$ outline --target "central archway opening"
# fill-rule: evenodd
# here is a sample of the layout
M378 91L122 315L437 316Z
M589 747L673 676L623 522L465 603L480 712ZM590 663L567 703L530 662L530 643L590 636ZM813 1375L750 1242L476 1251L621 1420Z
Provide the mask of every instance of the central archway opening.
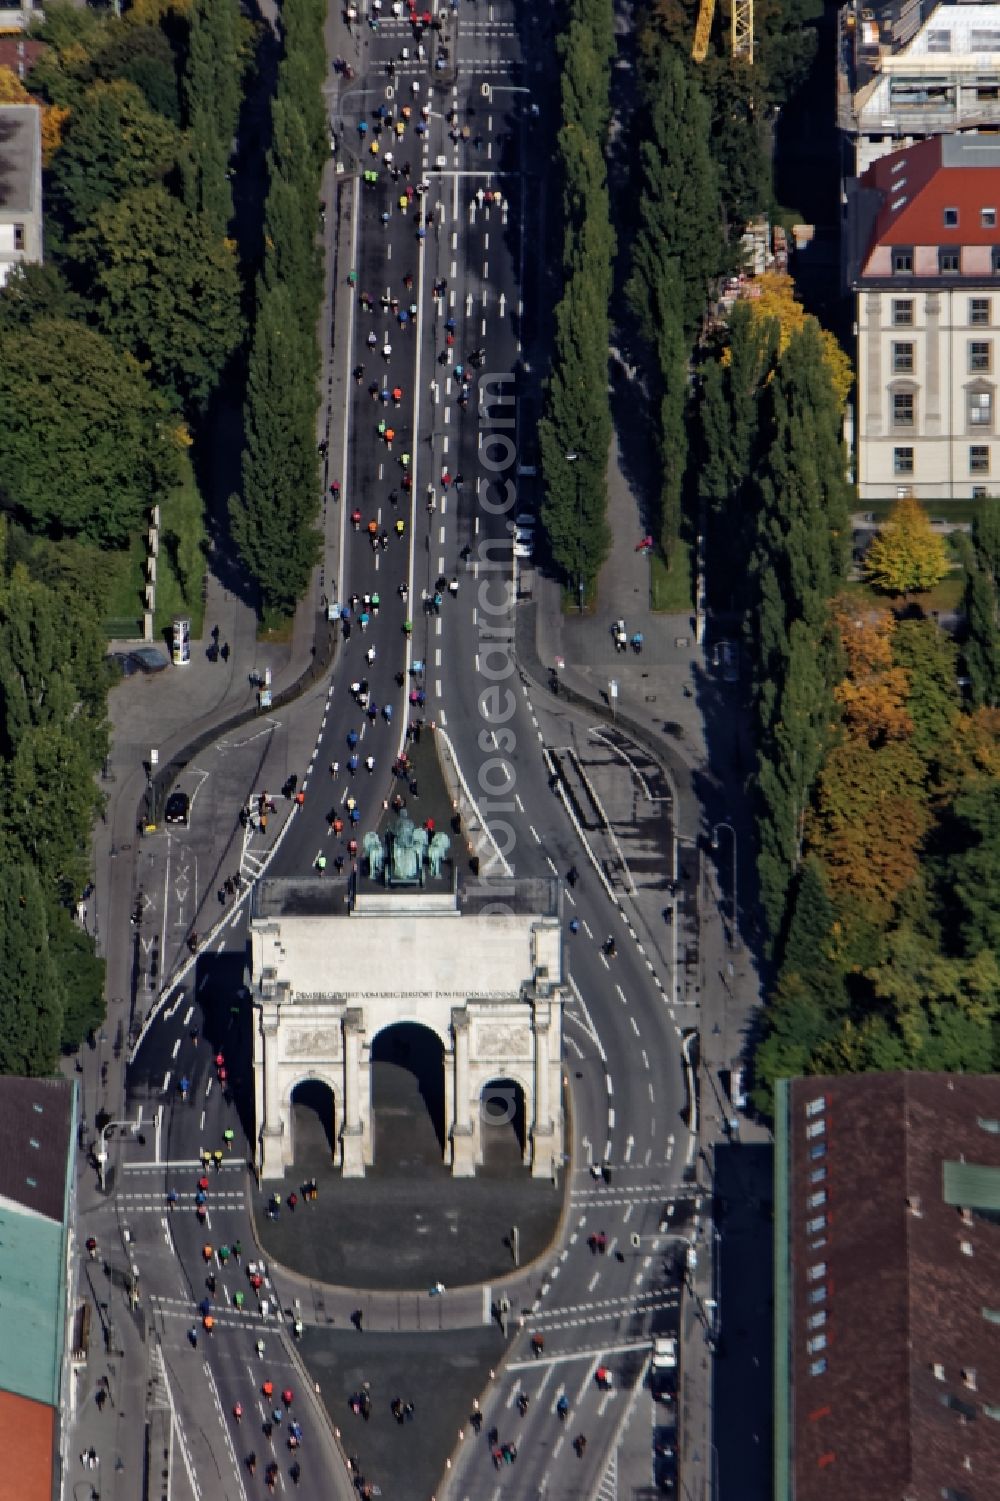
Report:
M445 1171L444 1160L445 1141L444 1048L436 1034L420 1024L407 1022L392 1025L378 1034L371 1045L372 1104L374 1173L390 1175Z
M320 1079L308 1079L299 1083L293 1090L290 1098L292 1139L295 1172L303 1178L320 1168L327 1167L336 1155L337 1131L335 1096L330 1086Z
M490 1081L483 1087L480 1098L480 1129L482 1145L482 1170L500 1175L514 1173L522 1168L526 1143L526 1105L523 1087L510 1077L500 1077Z

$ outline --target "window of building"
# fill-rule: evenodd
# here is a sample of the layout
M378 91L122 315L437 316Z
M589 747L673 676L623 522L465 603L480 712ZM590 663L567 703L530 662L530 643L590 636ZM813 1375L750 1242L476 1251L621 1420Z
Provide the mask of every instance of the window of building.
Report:
M983 1415L997 1422L1000 1422L1000 1407L990 1404L983 1404L982 1409Z
M992 426L992 393L988 391L969 391L967 395L968 422L970 427L984 428Z
M806 1137L811 1139L825 1134L825 1120L821 1118L808 1124L806 1128Z
M814 1239L811 1239L808 1243L808 1249L810 1254L816 1254L825 1249L827 1242L827 1237L821 1235Z
M987 487L983 486L972 486L972 497L974 500L979 499L985 499L987 496ZM959 683L963 682L960 678Z
M967 1240L960 1243L960 1249L963 1255L971 1258L974 1254L974 1247L972 1242Z
M959 209L956 207L945 207L943 211L943 219L944 227L951 228L956 228L959 224Z
M968 342L968 366L970 373L987 373L991 370L992 354L992 341L980 340Z
M970 52L995 52L1000 51L1000 32L995 29L977 28L972 28L970 32Z
M815 1184L825 1181L827 1170L825 1166L821 1166L811 1171L810 1176L810 1183Z
M914 345L909 342L894 342L892 347L893 355L893 369L895 373L912 373L914 366Z
M892 254L892 270L894 275L908 275L913 273L913 247L894 247Z
M818 1281L826 1275L826 1264L823 1262L818 1262L809 1267L807 1274L807 1280L811 1282Z
M939 273L943 275L957 275L960 271L960 250L956 248L947 248L941 247L938 251L938 257Z
M806 1226L807 1235L816 1235L826 1227L826 1219L825 1215L819 1215L807 1221Z
M991 307L989 298L970 298L969 305L969 326L991 326Z
M820 1285L809 1290L808 1297L809 1303L815 1305L826 1301L827 1293L825 1285Z
M950 53L952 33L949 29L938 29L928 33L927 42L927 49L929 53Z
M17 251L23 251L25 247L25 225L18 223L13 224L13 233L14 249Z
M808 1201L808 1207L813 1209L822 1207L826 1203L827 1195L825 1189L821 1189L810 1195Z
M809 1370L811 1376L819 1376L825 1373L827 1369L827 1359L821 1358L810 1363Z
M824 1113L826 1108L826 1101L825 1096L819 1096L809 1101L805 1107L805 1114L809 1117L813 1117Z
M963 1385L970 1390L976 1390L977 1386L977 1374L975 1368L964 1368L961 1373Z
M892 325L897 326L912 326L914 322L914 303L912 299L902 299L894 298L892 302Z
M980 1117L977 1121L978 1126L989 1134L996 1135L1000 1135L1000 1120Z
M822 1310L809 1316L806 1321L806 1327L810 1329L819 1329L825 1326L827 1318L827 1314L826 1310Z
M934 1378L940 1381L945 1381L945 1369L943 1363L935 1362L932 1368Z
M988 445L971 445L969 451L969 473L976 475L985 475L990 473L990 451Z
M811 1160L816 1161L825 1157L826 1153L826 1144L821 1142L811 1147L809 1154Z
M997 219L997 212L995 207L985 207L981 209L981 226L984 228L992 228L996 227Z
M892 422L894 427L912 427L914 423L914 396L912 392L895 392L892 396Z
M815 1354L823 1350L827 1347L827 1338L825 1334L820 1334L810 1338L806 1343L806 1349L809 1354Z
M895 176L906 168L906 157L904 156L893 161L890 170L892 176ZM884 140L884 137L878 137L879 141Z
M991 249L991 268L994 275L1000 274L1000 247L994 245Z
M896 447L893 451L893 471L895 475L914 475L914 451L912 447Z

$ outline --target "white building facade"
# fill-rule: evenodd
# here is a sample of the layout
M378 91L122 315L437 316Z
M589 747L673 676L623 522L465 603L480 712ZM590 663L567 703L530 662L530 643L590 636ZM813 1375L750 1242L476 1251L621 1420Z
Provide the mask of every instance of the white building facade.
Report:
M472 1176L483 1160L484 1100L499 1080L512 1084L522 1095L525 1122L524 1161L534 1176L555 1176L564 1151L561 1067L563 984L561 926L553 900L533 903L544 883L511 883L511 890L488 902L423 890L356 893L348 907L329 904L330 885L303 902L303 882L286 892L279 882L263 882L257 888L251 929L255 1094L260 1178L281 1178L294 1159L293 1094L300 1084L316 1080L330 1089L337 1162L345 1177L361 1177L374 1162L371 1048L381 1033L400 1022L425 1027L440 1040L444 1073L445 1158L456 1176Z
M1000 354L1000 145L980 136L936 137L880 160L853 187L848 220L855 253L851 279L855 298L857 351L856 472L861 500L893 499L907 493L926 501L975 498L990 493L1000 474L1000 440L997 435L997 371Z

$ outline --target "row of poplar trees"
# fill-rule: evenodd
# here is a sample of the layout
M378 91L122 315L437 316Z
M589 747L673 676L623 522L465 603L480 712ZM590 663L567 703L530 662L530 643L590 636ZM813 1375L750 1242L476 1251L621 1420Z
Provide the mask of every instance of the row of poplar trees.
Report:
M608 386L609 311L615 243L611 222L605 155L608 134L610 70L615 50L612 0L568 0L566 26L558 42L561 65L561 127L558 134L558 179L561 183L563 235L562 257L564 292L555 310L551 365L539 438L545 496L541 510L553 560L581 602L592 589L611 542L606 517L606 475L611 426Z
M241 493L231 499L231 525L242 560L259 585L264 619L289 616L303 594L320 545L316 522L319 500L316 436L320 358L317 329L323 289L323 264L317 235L320 180L328 145L322 90L325 81L324 0L284 0L281 11L283 45L271 115L271 142L266 161L268 189L265 205L263 255L254 293L254 319L246 382Z

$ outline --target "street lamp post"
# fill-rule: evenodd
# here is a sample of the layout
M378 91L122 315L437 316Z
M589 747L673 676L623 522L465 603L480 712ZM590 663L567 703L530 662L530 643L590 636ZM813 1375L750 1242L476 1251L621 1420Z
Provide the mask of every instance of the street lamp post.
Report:
M712 851L719 851L719 830L724 829L728 831L732 842L732 914L729 938L729 946L734 949L739 947L738 932L738 897L737 874L737 838L735 830L731 823L722 821L713 825L712 842Z
M106 1189L106 1165L108 1157L107 1140L107 1132L115 1126L125 1128L134 1134L138 1132L142 1123L141 1111L136 1121L120 1120L108 1121L101 1130L96 1156L99 1175L99 1185L102 1192Z

